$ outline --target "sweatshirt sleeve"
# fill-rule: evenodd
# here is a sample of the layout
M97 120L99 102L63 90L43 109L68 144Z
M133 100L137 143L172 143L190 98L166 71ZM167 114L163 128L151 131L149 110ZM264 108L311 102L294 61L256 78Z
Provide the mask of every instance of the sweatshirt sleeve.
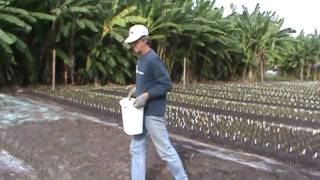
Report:
M150 67L152 71L156 82L155 86L150 87L147 91L149 94L151 98L159 97L160 96L164 95L172 89L172 83L170 77L163 61L159 59L155 59L157 60L153 60L150 64Z

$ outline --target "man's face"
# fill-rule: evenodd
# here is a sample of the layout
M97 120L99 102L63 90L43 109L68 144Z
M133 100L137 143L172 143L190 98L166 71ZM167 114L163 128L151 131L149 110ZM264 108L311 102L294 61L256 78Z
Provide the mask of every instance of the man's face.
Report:
M142 53L142 51L145 45L145 42L140 39L132 43L133 49L136 54L141 55Z

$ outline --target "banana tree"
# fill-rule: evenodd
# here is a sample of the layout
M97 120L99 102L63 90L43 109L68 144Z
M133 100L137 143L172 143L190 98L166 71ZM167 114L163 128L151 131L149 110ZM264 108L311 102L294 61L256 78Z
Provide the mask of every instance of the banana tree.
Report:
M135 11L137 10L137 6L133 5L126 5L119 1L115 1L101 0L97 6L98 16L97 15L98 32L91 39L87 39L88 46L91 48L86 59L86 72L89 76L94 78L95 85L99 84L99 75L101 75L100 80L104 81L107 79L117 83L123 84L127 82L127 79L131 79L132 75L130 71L130 63L133 58L131 54L129 53L127 45L123 44L124 38L127 34L130 25L136 23L145 23L146 19L140 16L135 15ZM105 9L109 9L109 11L105 11Z
M75 53L75 47L77 39L74 37L81 31L91 31L96 34L98 31L96 24L94 24L92 20L96 17L98 12L96 9L96 2L89 0L82 0L78 1L72 0L68 0L70 1L65 1L62 5L56 8L51 11L57 18L57 20L54 25L57 27L56 42L60 44L64 44L68 50L66 53L63 49L59 49L57 52L58 57L63 60L65 65L64 68L65 69L64 74L64 78L65 86L68 82L68 70L70 70L71 84L73 85L75 82L74 78L75 70L75 60L76 62Z
M197 74L207 78L212 78L214 73L213 69L214 65L213 57L223 57L226 51L222 48L227 44L228 39L226 31L222 30L228 25L222 19L223 10L214 8L214 3L210 1L197 1L194 5L194 2L190 0L186 1L156 1L150 6L146 6L145 0L138 4L140 14L148 19L147 25L150 31L151 37L160 56L167 63L170 75L181 74L181 68L186 69L187 75L186 77L188 82L192 81L192 77ZM186 67L183 66L183 60L186 59ZM175 79L180 79L180 77L172 77ZM197 70L190 67L198 67Z
M289 37L289 34L295 32L291 29L281 29L283 23L283 19L278 19L275 13L270 11L265 12L261 12L260 8L258 3L255 9L251 15L245 7L243 13L243 14L239 16L237 21L239 27L242 31L242 46L244 50L246 58L245 62L249 68L249 78L251 81L255 79L256 75L256 69L260 69L260 81L264 83L264 74L266 67L267 62L274 54L275 48L283 42L287 38Z
M317 37L317 33L308 35L304 35L304 34L302 31L298 37L300 43L299 44L296 48L296 52L298 52L300 57L300 61L297 61L299 66L300 72L299 74L300 80L304 80L305 76L305 69L307 69L307 78L310 78L310 73L312 66L312 65L316 64L316 63L318 59L319 47L320 49L319 41L319 37Z
M0 84L7 82L14 81L13 76L19 74L19 71L15 72L15 66L17 68L19 59L15 58L20 54L19 58L23 57L28 61L21 61L24 66L27 67L27 77L30 82L34 82L36 79L35 74L32 70L32 64L34 64L34 60L32 53L22 37L32 31L32 26L37 23L42 19L49 20L54 20L54 17L44 13L38 12L32 12L25 10L21 8L15 7L15 1L0 1L0 51L2 55L0 59ZM21 73L20 73L20 78L26 75Z

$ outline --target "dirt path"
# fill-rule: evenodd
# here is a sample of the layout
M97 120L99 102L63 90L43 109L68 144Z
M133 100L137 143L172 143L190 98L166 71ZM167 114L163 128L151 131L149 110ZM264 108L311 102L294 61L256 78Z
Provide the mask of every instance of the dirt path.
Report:
M130 137L124 134L117 124L102 122L109 118L78 111L72 108L56 104L50 101L31 98L24 96L12 96L0 94L0 180L14 180L18 179L37 180L85 180L89 179L96 180L112 180L119 179L123 180L130 179L130 158L129 149ZM174 136L173 141L191 179L209 180L216 179L290 179L320 179L316 174L311 175L309 171L288 166L273 160L243 153L235 152L218 147L209 147L200 143L195 143L190 140ZM159 158L153 146L150 143L148 155L148 180L168 180L172 178L165 164Z

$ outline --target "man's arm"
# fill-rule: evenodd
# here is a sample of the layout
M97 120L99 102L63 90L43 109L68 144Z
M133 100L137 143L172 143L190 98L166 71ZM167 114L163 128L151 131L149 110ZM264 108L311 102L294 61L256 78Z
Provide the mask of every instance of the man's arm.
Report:
M164 63L160 60L155 60L150 62L150 67L152 70L154 77L156 81L157 82L155 86L153 86L146 90L151 99L152 98L158 97L163 95L168 92L172 89L172 83L169 75Z

